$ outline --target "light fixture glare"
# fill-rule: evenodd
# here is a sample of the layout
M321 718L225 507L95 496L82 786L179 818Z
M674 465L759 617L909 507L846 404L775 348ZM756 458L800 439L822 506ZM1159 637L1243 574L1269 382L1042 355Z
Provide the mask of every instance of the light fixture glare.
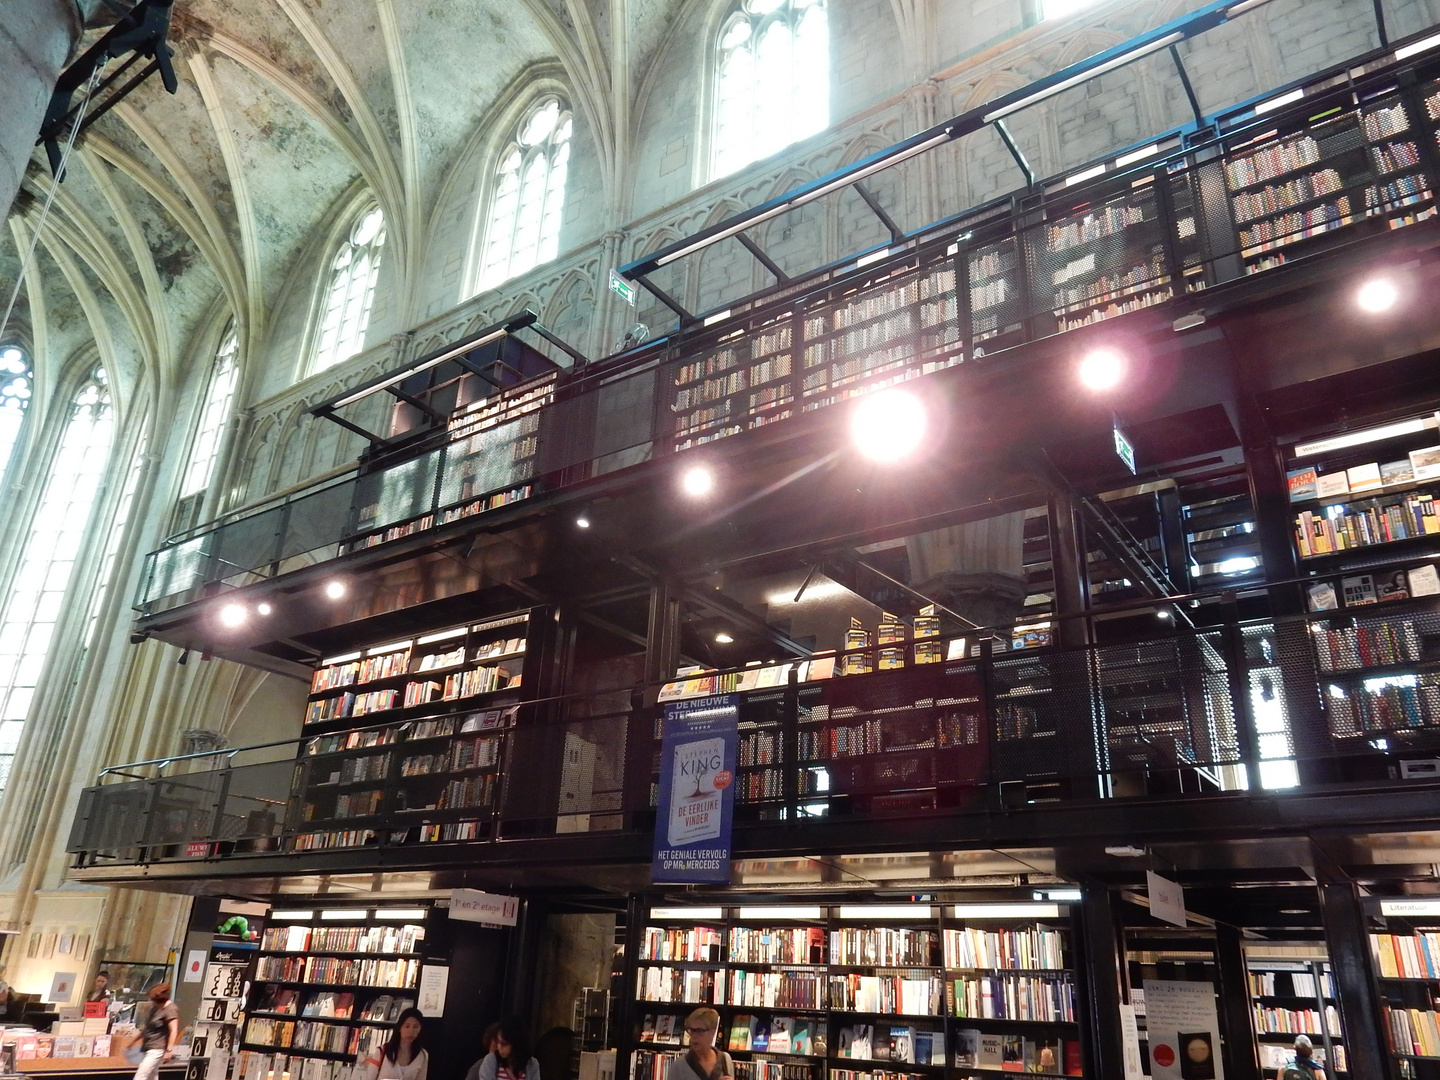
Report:
M1385 312L1394 307L1399 298L1399 291L1391 280L1384 278L1374 278L1365 282L1356 293L1356 304L1365 313L1376 314Z
M684 493L692 497L702 497L710 493L714 486L714 476L710 469L697 465L689 468L683 473L681 480L681 486Z
M1107 348L1097 348L1086 355L1079 364L1078 373L1079 380L1084 387L1093 392L1101 392L1113 389L1123 380L1128 366L1125 357L1117 351Z
M248 616L247 608L238 603L226 604L221 610L219 617L222 624L227 627L234 628L243 625Z
M347 590L344 582L337 580L332 580L325 585L324 592L326 597L333 600L337 600L345 596Z
M720 631L715 636L715 642L722 644L728 644L733 643L734 639L732 635L724 631Z
M256 609L257 613L262 616L267 616L273 613L273 608L271 604L267 602L262 602L256 605Z
M920 400L909 391L889 389L862 398L853 411L851 418L851 435L853 444L862 456L872 461L884 463L898 462L911 456L922 444L925 438L927 425L926 409Z

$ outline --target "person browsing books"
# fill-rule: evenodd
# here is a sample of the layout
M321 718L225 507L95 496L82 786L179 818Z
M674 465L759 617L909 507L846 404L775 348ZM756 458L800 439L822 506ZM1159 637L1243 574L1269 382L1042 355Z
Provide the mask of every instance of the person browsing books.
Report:
M729 1054L716 1048L719 1020L719 1012L710 1008L700 1008L693 1011L685 1020L684 1028L689 1040L689 1051L682 1057L672 1060L667 1073L667 1080L734 1080L734 1067Z
M425 1047L423 1038L424 1016L418 1009L408 1008L401 1012L391 1036L383 1048L379 1061L369 1061L375 1070L370 1080L426 1080L428 1068L428 1052Z
M487 1028L487 1041L491 1047L490 1052L469 1071L466 1080L542 1080L539 1065L532 1055L528 1026L522 1018L512 1015L494 1027L492 1039Z
M1294 1044L1294 1053L1277 1072L1277 1080L1325 1080L1326 1074L1312 1056L1313 1048L1311 1040L1303 1034L1296 1037Z
M179 1037L178 1008L170 998L171 985L167 982L162 982L149 990L147 995L151 1003L151 1010L142 1027L140 1035L142 1055L133 1080L152 1080L156 1075L162 1063L171 1060L174 1047Z

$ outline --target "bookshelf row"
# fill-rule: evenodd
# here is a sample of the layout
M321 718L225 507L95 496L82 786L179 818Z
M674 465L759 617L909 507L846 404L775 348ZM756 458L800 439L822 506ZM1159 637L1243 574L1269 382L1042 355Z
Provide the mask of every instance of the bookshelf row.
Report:
M357 926L311 926L300 924L286 924L267 928L263 933L260 947L267 952L323 953L328 952L365 953L414 953L425 934L424 927L418 924Z
M647 925L641 940L640 960L854 966L941 967L948 969L1040 971L1064 971L1065 931L1038 926L1021 929L947 928L943 930L854 926L828 930L820 926L762 927L732 926L727 931L715 926L671 927Z

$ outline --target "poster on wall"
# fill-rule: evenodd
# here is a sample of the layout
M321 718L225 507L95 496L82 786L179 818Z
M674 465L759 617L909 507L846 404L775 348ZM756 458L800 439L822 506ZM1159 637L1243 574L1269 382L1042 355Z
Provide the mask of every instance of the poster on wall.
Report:
M666 704L663 723L661 769L651 880L657 883L730 882L730 849L738 734L738 699L734 694Z
M1214 988L1209 982L1147 980L1144 986L1152 1080L1224 1080Z

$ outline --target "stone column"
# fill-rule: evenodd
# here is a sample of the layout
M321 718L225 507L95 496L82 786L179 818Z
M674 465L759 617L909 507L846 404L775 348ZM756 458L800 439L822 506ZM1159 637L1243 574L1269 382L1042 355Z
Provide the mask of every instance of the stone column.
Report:
M910 537L906 542L910 562L912 587L981 626L1005 625L1021 617L1026 593L1023 559L1024 512L1016 512Z
M6 0L4 18L0 20L0 97L7 105L0 113L0 210L7 216L26 168L56 81L81 33L81 13L74 0Z

